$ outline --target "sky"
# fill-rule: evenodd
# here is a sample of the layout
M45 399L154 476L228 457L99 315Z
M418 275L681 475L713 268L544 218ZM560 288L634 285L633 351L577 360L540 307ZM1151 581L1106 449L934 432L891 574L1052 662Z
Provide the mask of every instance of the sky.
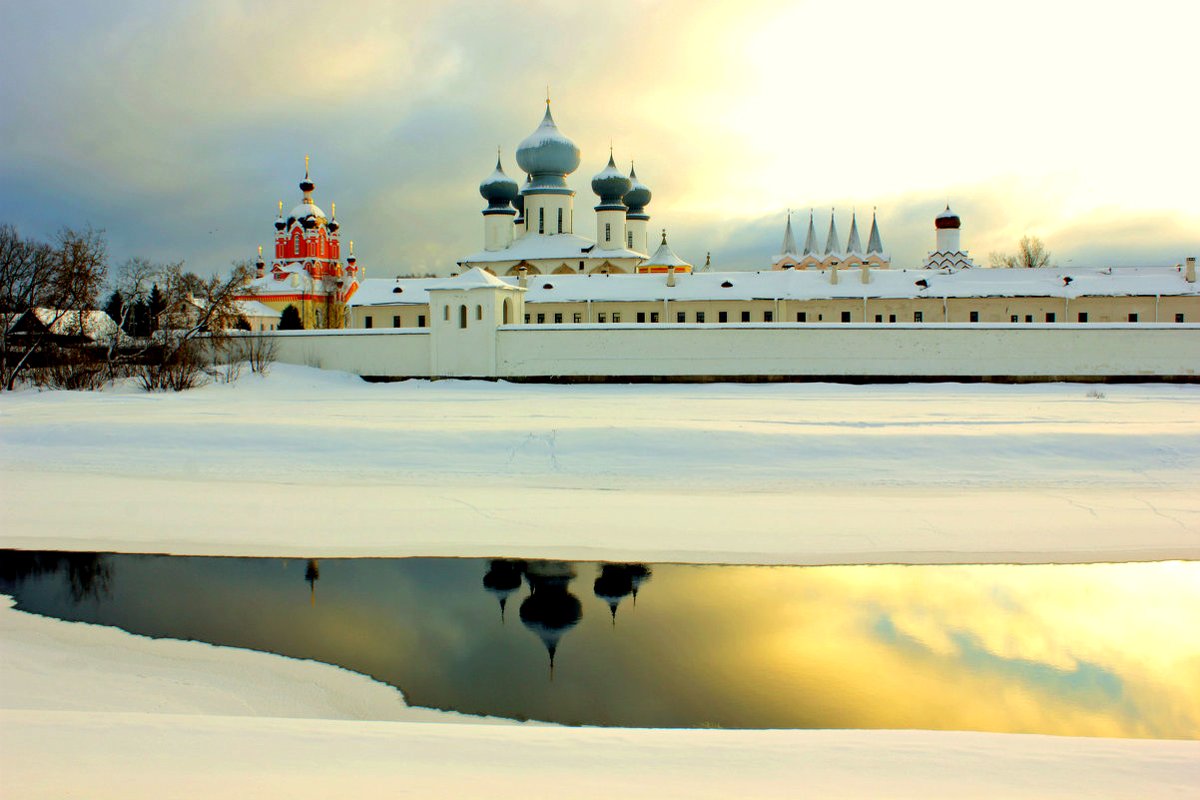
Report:
M271 245L278 200L295 206L308 154L320 207L336 202L343 239L351 239L368 277L453 272L456 260L483 248L478 183L492 171L498 146L508 174L518 177L514 148L541 120L548 86L558 126L582 148L582 164L567 181L576 191L576 233L595 236L591 176L604 167L610 145L623 170L631 160L652 192L650 230L666 229L674 250L697 265L711 252L714 269L765 269L780 248L787 210L793 208L801 240L811 208L823 242L832 208L843 240L856 212L864 242L874 208L894 267L917 267L934 242L933 217L949 202L963 219L962 243L980 263L1029 234L1042 237L1059 265L1175 264L1200 251L1200 104L1198 96L1200 5L1191 0L1104 4L1057 0L990 2L632 2L345 2L325 5L239 0L32 3L0 0L0 143L0 219L30 237L48 239L63 226L104 228L113 268L132 256L185 263L200 274L219 272Z

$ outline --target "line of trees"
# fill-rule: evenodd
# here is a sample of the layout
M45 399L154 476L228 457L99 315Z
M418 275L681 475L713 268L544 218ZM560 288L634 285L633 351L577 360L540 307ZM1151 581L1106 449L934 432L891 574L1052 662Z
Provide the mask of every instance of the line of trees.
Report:
M240 326L236 298L245 293L253 272L248 262L235 263L228 276L203 278L185 269L183 262L160 264L141 258L131 258L118 268L110 281L107 245L103 230L65 228L49 243L21 237L14 226L0 225L0 385L8 391L26 379L66 388L97 388L116 378L135 375L147 390L189 388L204 380L204 369L228 343L228 331ZM112 288L104 308L111 320L100 337L94 326L104 287ZM13 331L17 320L30 320L33 309L41 309L30 322Z

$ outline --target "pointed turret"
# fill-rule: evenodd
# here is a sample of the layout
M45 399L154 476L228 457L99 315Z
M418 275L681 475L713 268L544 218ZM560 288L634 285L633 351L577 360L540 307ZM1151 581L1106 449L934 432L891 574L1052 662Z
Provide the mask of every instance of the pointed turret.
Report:
M875 212L873 210L872 221L867 249L868 255L883 255L883 249Z
M781 256L793 256L797 255L797 251L791 221L791 213L789 208L787 215L787 219L781 252Z
M831 210L831 219L826 241L826 245L824 251L824 255L828 256L833 255L839 255L838 246L838 235L836 227L836 223L835 210Z
M848 255L862 255L862 247L856 221L856 213L852 211L852 222L845 253Z
M803 255L809 255L818 256L820 251L817 236L815 229L815 213L810 208L810 221L807 232L803 251Z

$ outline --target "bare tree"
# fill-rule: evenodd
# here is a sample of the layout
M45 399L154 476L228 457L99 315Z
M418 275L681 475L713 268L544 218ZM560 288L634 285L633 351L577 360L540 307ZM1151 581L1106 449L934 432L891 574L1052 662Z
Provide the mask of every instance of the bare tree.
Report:
M64 319L71 328L66 333L84 337L93 332L87 329L90 312L94 310L107 273L107 247L103 232L89 227L83 230L65 228L56 236L55 246L20 239L14 227L0 225L0 300L5 316L2 364L3 388L11 390L33 355L52 340L52 333ZM21 352L17 352L9 334L13 317L39 307L50 308L51 319L39 319L40 325L23 337Z
M227 344L230 329L235 327L240 316L236 303L237 297L246 293L253 272L247 263L236 263L228 277L213 276L205 279L185 271L181 262L169 266L157 273L156 281L165 298L165 307L156 322L156 344L161 348L158 357L142 367L139 377L147 390L180 390L197 386L203 379L203 373L208 361L203 344L218 351Z
M1013 268L1037 268L1053 266L1050 261L1051 255L1040 238L1026 235L1019 241L1017 253L1013 254L994 252L990 254L990 262L992 267Z

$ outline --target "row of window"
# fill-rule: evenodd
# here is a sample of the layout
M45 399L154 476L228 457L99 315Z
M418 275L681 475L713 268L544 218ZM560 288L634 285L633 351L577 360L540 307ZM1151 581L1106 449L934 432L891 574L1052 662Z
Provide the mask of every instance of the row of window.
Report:
M371 329L374 327L374 318L370 315L364 315L364 328ZM398 328L402 327L402 319L401 315L392 315L392 328ZM425 314L417 315L417 327L423 328L427 326L427 318Z
M636 312L636 323L660 323L660 311ZM597 312L597 323L621 323L621 312ZM535 318L537 324L546 324L547 313L536 313L536 317L527 312L523 318L527 325ZM706 311L696 311L693 315L693 322L702 324L706 322ZM718 311L717 323L729 323L729 311ZM774 311L767 310L762 312L762 322L774 322ZM552 314L553 324L563 324L565 316L563 312L556 312ZM852 312L842 310L839 322L851 323ZM682 324L687 322L687 312L679 311L675 315L675 321ZM367 314L364 318L364 327L370 329L374 327L374 317ZM392 328L402 328L401 315L392 315ZM1057 319L1055 312L1046 312L1043 319L1047 323L1054 323ZM751 311L740 311L740 322L751 322ZM583 313L574 311L571 322L578 324L583 323ZM808 322L808 313L802 311L796 313L796 322ZM467 313L465 305L461 310L460 327L466 328ZM426 314L417 315L417 327L427 327ZM914 311L913 322L918 323L924 322L922 311ZM1077 322L1085 323L1089 321L1087 312L1078 312ZM1174 323L1184 323L1186 319L1184 313L1175 313ZM1140 320L1138 313L1129 313L1127 322L1136 323ZM970 314L970 322L979 322L979 312L973 310ZM1021 315L1010 315L1010 323L1022 323ZM884 323L884 314L875 314L874 323ZM476 306L476 320L482 320L482 306ZM897 315L889 313L887 323L897 323ZM1035 315L1028 314L1023 317L1024 323L1032 323ZM445 321L450 321L450 310L448 306L444 310ZM823 321L823 314L818 314L816 321Z

